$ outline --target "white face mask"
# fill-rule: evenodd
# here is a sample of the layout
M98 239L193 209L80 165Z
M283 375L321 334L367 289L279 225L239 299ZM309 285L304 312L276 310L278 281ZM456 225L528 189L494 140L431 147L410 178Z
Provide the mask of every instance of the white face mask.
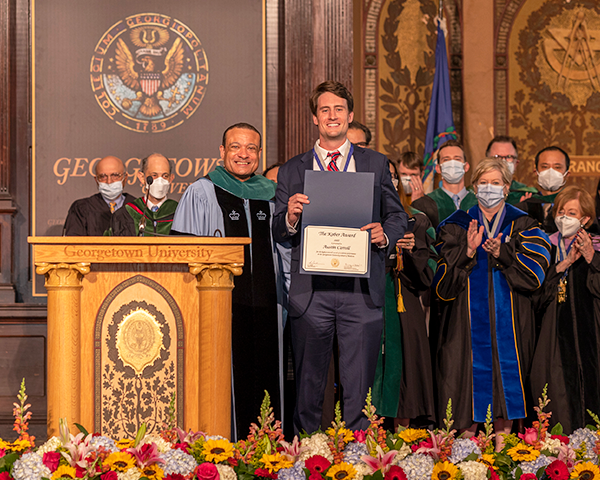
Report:
M160 200L164 198L169 193L170 187L170 182L162 177L157 177L159 178L154 179L152 183L149 188L149 192L155 199Z
M538 173L538 183L541 188L545 190L553 192L558 190L564 185L566 172L563 174L551 168Z
M405 193L408 195L412 194L412 188L410 183L411 177L412 176L400 176L400 181L402 182L402 186Z
M103 198L108 201L112 201L118 198L122 194L123 190L123 185L122 181L117 181L112 183L107 183L99 182L98 185L99 191Z
M558 229L563 237L567 238L572 236L576 234L582 226L580 220L574 217L572 217L565 215L555 217L555 222Z
M492 208L496 206L504 200L504 187L500 185L486 184L482 185L478 185L476 197L481 205L486 208Z
M463 162L456 160L449 160L440 165L442 178L449 184L458 184L464 176L465 172L465 165Z
M396 178L392 178L392 183L395 189L397 189L399 184L399 180Z
M506 161L504 161L511 175L514 175L515 173L516 166L514 162L510 162L505 160Z

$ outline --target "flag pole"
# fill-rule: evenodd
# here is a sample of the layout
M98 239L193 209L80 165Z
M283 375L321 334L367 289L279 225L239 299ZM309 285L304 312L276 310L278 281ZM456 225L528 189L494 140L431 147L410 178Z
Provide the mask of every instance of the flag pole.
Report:
M439 19L442 20L443 18L443 0L439 0Z

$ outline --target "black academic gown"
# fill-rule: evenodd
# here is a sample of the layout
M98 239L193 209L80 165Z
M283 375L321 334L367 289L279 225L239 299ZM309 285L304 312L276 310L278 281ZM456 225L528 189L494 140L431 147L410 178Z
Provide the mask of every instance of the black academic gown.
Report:
M551 401L550 408L552 412L551 425L561 422L565 434L570 434L576 429L594 422L587 413L587 409L596 414L600 413L600 252L595 252L592 262L588 265L582 256L567 271L567 295L565 303L558 303L557 295L559 282L564 272L556 273L556 248L553 244L552 255L553 263L549 269L542 287L536 296L536 304L543 315L540 336L536 349L531 372L532 396L536 399L540 397L545 384L548 383L548 396Z
M110 227L112 215L110 208L99 192L90 197L77 200L71 205L65 222L64 235L69 236L102 236ZM125 204L134 201L135 197L124 192L125 198Z
M452 399L454 427L459 429L471 427L472 423L485 421L488 405L492 405L493 418L514 419L526 417L527 377L534 351L535 327L532 293L542 284L550 259L548 238L538 227L537 222L512 206L505 204L506 214L501 224L502 242L498 260L487 254L480 245L474 258L467 257L467 231L470 221L474 218L480 221L478 205L466 212L458 211L440 225L437 248L441 258L431 287L441 300L441 324L437 339L436 378L438 393L438 421L444 418L448 400Z

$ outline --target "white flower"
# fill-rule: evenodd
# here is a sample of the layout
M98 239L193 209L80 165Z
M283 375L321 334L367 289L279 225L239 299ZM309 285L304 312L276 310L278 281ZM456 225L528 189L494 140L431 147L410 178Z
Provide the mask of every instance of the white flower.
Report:
M327 444L328 436L322 433L318 433L302 439L301 446L307 448L301 454L298 459L300 461L304 461L315 455L321 455L331 462L333 462L333 456Z
M434 465L434 461L430 456L421 454L415 454L408 456L400 462L399 466L402 468L406 475L408 480L430 480Z
M465 480L487 480L487 476L488 468L486 464L475 461L469 461L463 462L457 465L461 471Z
M165 475L176 473L186 475L193 472L197 466L197 462L195 461L194 457L179 449L172 449L160 455L161 459L165 462L162 466Z
M134 467L129 469L125 472L117 472L117 474L118 480L138 480L140 479L142 474L138 468Z
M234 470L231 466L219 464L216 465L220 478L220 480L237 480L237 476Z
M15 461L13 468L12 475L15 480L37 480L43 477L49 478L52 476L52 472L42 463L42 458L39 454L32 452L25 454Z
M410 454L412 453L412 451L410 447L405 443L404 443L394 458L392 462L393 465L400 465L400 462Z
M58 437L54 436L51 438L45 443L40 447L37 449L37 453L42 457L44 453L55 451L62 445L60 440Z
M372 469L365 463L361 461L353 465L356 471L357 472L355 478L354 476L354 480L363 480L363 477L367 475L372 475Z
M144 444L155 443L160 454L161 453L165 453L172 449L172 445L161 437L156 435L146 435L143 439L138 446L139 447Z
M561 441L558 439L554 439L547 435L545 440L541 445L541 451L545 450L549 451L552 455L556 456L559 453L561 445Z

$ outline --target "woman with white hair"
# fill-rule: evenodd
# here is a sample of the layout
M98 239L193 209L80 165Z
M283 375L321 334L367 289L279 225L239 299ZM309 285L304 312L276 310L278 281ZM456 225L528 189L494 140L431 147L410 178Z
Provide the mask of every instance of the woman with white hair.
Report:
M497 434L510 433L513 420L526 417L525 395L527 375L534 349L535 323L531 295L543 283L550 259L548 238L536 221L517 208L505 203L512 177L504 161L489 158L480 162L475 169L472 180L478 203L467 211L457 211L440 224L436 248L441 256L432 287L441 300L441 326L437 340L436 375L440 419L444 417L447 402L451 398L456 428L474 432L478 422L484 422L490 407ZM497 436L496 449L503 447L503 436Z

